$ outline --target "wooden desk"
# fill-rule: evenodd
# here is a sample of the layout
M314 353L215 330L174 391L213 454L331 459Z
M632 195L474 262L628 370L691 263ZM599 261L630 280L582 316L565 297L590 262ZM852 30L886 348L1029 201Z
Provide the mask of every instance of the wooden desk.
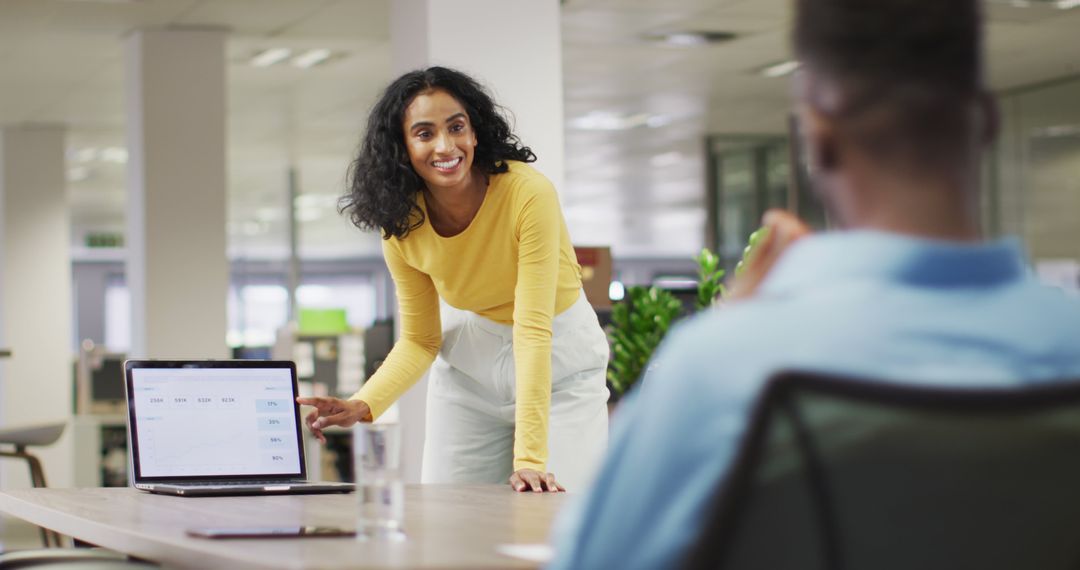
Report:
M531 564L496 553L497 544L545 543L556 512L565 500L566 494L515 493L506 485L418 485L406 487L405 522L406 542L359 541L349 538L260 539L212 540L186 537L186 528L204 526L271 526L314 525L355 527L356 497L352 494L250 497L185 498L154 495L129 488L60 489L25 489L0 492L0 511L76 538L173 568L524 568Z

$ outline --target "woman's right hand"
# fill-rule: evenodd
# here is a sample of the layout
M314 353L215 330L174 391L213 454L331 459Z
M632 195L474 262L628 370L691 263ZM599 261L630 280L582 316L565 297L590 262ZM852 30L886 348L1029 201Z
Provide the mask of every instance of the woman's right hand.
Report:
M299 404L311 406L316 408L306 415L305 422L311 431L319 441L325 444L326 440L322 430L329 426L349 427L358 422L372 422L372 415L369 406L361 400L346 400L329 397L301 397L296 400Z

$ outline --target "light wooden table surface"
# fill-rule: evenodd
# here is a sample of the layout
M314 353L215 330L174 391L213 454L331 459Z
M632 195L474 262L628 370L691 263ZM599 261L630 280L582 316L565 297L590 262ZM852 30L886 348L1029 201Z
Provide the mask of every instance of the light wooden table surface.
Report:
M567 498L565 494L516 493L506 485L418 485L405 487L405 542L361 541L350 538L257 539L212 540L187 537L185 530L192 527L310 525L355 527L356 494L186 498L155 495L129 488L58 489L29 489L0 491L0 511L90 543L177 568L526 568L534 565L496 552L498 544L532 544L546 542L554 517Z

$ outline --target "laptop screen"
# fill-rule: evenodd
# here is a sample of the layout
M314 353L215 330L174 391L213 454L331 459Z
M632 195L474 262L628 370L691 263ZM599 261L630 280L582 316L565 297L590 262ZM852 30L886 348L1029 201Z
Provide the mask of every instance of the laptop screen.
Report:
M302 477L304 473L298 417L294 366L288 362L132 362L127 363L127 378L130 432L136 481L146 478L186 479L279 476Z

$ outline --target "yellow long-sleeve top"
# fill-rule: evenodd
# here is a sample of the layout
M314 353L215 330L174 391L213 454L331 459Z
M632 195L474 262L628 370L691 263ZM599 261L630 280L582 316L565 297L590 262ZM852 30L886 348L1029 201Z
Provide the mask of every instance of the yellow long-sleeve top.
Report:
M383 240L383 254L396 286L403 333L379 369L352 398L366 402L376 418L420 378L433 361L441 345L439 296L451 306L476 313L495 322L511 325L516 377L514 471L524 468L546 470L547 439L551 392L551 342L553 317L571 306L579 297L581 286L580 270L559 205L557 194L551 182L528 164L510 160L508 172L491 176L484 200L468 228L453 237L438 236L428 221L402 239ZM422 192L417 201L427 214Z

